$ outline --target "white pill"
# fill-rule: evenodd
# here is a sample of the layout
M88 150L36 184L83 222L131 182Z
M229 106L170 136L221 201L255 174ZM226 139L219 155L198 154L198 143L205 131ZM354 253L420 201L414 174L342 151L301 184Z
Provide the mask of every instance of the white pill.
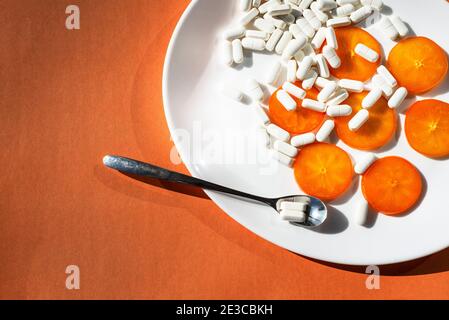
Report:
M323 11L329 11L336 8L337 7L337 3L333 0L317 0L318 6L319 9Z
M315 85L320 88L323 88L330 82L332 81L323 77L318 77L316 80Z
M277 151L273 150L272 151L273 158L280 162L282 164L286 166L290 167L293 165L294 159L289 157L286 155Z
M360 2L360 0L338 0L336 1L339 6L342 6L347 4L358 5Z
M272 21L266 19L260 18L259 18L254 21L254 28L255 26L258 30L270 33L274 32L275 28L275 27Z
M269 70L269 71L267 74L266 81L268 84L275 85L278 79L281 72L282 66L280 62L275 62Z
M245 35L245 37L251 38L255 38L264 40L268 40L270 36L270 34L266 32L257 30L246 30Z
M264 93L259 83L254 79L249 79L247 82L247 87L248 93L250 97L257 101L262 101L264 97Z
M254 110L258 119L260 120L263 125L267 125L270 123L270 119L267 114L264 108L259 105L255 105Z
M355 167L354 165L354 170L356 174L360 175L364 174L367 169L372 165L377 158L374 153L364 153L361 157L357 157Z
M289 30L292 34L294 38L298 38L307 37L302 31L300 27L296 24L292 24L289 26Z
M276 96L278 100L284 107L287 111L291 111L295 110L297 106L296 102L286 91L282 90L278 90Z
M370 108L380 99L382 95L382 91L380 88L376 87L375 87L368 93L362 101L362 106L364 109L368 109Z
M248 24L255 18L259 15L259 13L258 9L254 8L252 8L252 9L243 15L240 19L240 24L244 26Z
M318 101L323 102L324 102L328 101L331 96L335 93L338 87L338 85L334 82L330 82L319 92L318 97Z
M313 0L302 0L298 6L301 12L306 9L312 4Z
M382 9L383 5L383 4L382 0L361 0L361 4L364 5L368 5L372 7L377 10L378 10Z
M281 3L277 0L271 0L261 4L258 8L259 12L262 14L267 13L270 7L276 5L280 4Z
M339 86L342 88L347 90L351 92L362 92L364 89L364 83L360 81L347 79L342 79L340 80L339 81Z
M379 58L379 54L375 51L365 45L361 43L358 43L355 48L355 53L366 60L373 63L377 61Z
M352 22L350 18L348 17L337 17L330 19L326 22L326 26L329 27L334 27L334 28L338 27L342 27L346 26L351 25Z
M326 61L323 55L321 54L320 54L316 56L316 60L319 72L320 77L324 78L328 78L330 76L330 72Z
M400 17L396 15L392 15L391 17L390 15L390 20L393 25L398 32L401 37L403 37L407 35L409 31L409 30L406 24L402 21Z
M299 64L297 73L297 77L299 80L303 80L307 77L306 76L314 62L312 57L308 56L306 56Z
M318 77L318 73L314 69L310 69L306 75L302 82L302 88L306 90L307 90L311 89L314 85L317 77Z
M318 8L319 4L315 1L310 5L310 9L314 12L318 19L323 23L325 23L329 18L329 16Z
M304 99L306 95L306 91L290 82L285 82L282 87L282 89L289 93L291 95L299 99Z
M282 201L280 205L280 210L289 210L306 211L308 208L308 203L291 201Z
M338 45L337 38L334 29L335 28L329 27L327 28L326 29L326 41L327 45L335 49L338 49Z
M262 39L245 37L241 40L242 46L246 49L256 51L263 51L265 48L265 41Z
M238 64L242 63L244 59L242 43L241 42L239 39L236 39L232 41L232 47L233 59L236 64Z
M327 115L331 117L337 117L348 116L352 114L352 107L348 105L332 105L334 106L329 106L326 111Z
M261 4L262 0L252 0L252 6L255 7L259 7Z
M267 127L267 131L270 135L278 140L284 141L285 142L289 141L290 137L290 134L286 131L278 126L274 124L269 124Z
M394 40L399 36L399 32L398 31L394 26L391 21L389 17L383 17L379 24L378 24L380 29L386 36L392 40Z
M361 109L363 110L358 111L354 117L348 122L348 126L351 131L356 131L362 127L369 119L369 114L368 110L365 109Z
M285 48L292 39L292 34L288 31L284 31L282 36L280 40L278 42L275 48L275 50L277 54L282 54Z
M321 22L312 10L308 9L306 9L303 11L303 15L304 17L311 26L316 30L318 30L321 26Z
M302 102L302 107L319 112L325 112L326 110L326 105L323 103L315 100L309 99L304 99Z
M399 87L391 97L388 102L388 106L391 108L398 108L402 103L405 99L407 97L408 93L407 89L403 87Z
M293 39L289 41L282 54L282 58L285 60L289 60L290 59L300 50L304 47L307 42L306 38L304 37L297 39Z
M271 140L269 135L264 127L260 127L262 128L258 128L256 132L256 138L258 143L265 147L269 147L271 144Z
M305 221L307 216L305 212L297 210L281 210L280 212L280 216L281 220L292 222L301 223Z
M230 66L232 65L234 61L233 56L233 51L231 42L227 41L225 41L223 42L222 53L222 59L224 64Z
M357 23L367 18L371 14L373 10L371 6L363 6L350 14L350 18L353 23Z
M268 10L268 13L274 17L276 16L285 15L289 14L292 10L291 6L288 4L277 4L279 5L275 5L271 6Z
M296 81L297 63L295 60L289 60L287 64L287 81L290 82L294 82Z
M281 38L283 34L283 31L279 29L276 29L271 35L267 42L265 46L268 51L272 52Z
M332 120L326 120L319 130L316 135L316 139L318 142L322 142L326 140L330 135L334 129L335 125L334 121Z
M242 11L248 11L251 7L251 2L253 1L249 0L240 0L239 3L239 9Z
M242 101L244 96L242 92L239 90L230 85L223 85L222 89L222 93L229 98L236 101L240 102Z
M298 151L296 148L289 144L283 141L276 140L274 143L273 147L274 149L275 150L288 156L292 158L296 157L297 153L298 155Z
M384 66L382 65L377 68L377 70L378 74L382 76L385 81L389 86L394 87L397 85L397 81L387 68Z
M345 100L349 98L349 94L347 90L343 89L340 89L328 100L326 104L329 106L338 105L345 101Z
M341 61L336 52L335 49L327 45L323 47L323 54L330 66L335 69L341 66Z
M235 39L243 37L245 34L245 28L241 26L237 26L226 30L223 34L224 39L231 41Z
M346 4L345 4L337 8L336 11L337 16L342 17L350 15L355 9L354 5L350 3Z
M311 144L315 142L316 137L314 133L307 133L299 135L292 137L292 138L290 142L294 147L301 147L306 145Z
M305 18L301 18L297 20L296 23L300 28L303 33L309 38L313 38L314 34L315 34L315 30L309 23Z
M368 202L364 199L363 199L355 204L354 215L354 222L357 224L362 226L366 224L368 220L369 214L369 206Z
M311 42L312 47L315 49L316 49L320 48L326 39L326 28L322 27L316 33Z
M393 93L394 91L392 87L387 84L387 83L381 75L377 74L375 75L374 75L372 79L372 83L374 84L374 87L380 88L385 97L390 97Z

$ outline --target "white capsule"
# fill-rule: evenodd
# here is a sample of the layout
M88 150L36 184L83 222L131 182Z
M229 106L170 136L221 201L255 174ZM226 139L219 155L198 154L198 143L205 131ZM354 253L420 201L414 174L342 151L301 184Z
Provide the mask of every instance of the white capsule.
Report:
M298 66L296 61L294 60L289 60L287 64L287 81L290 82L294 82L296 81L296 77L297 67Z
M227 41L225 41L223 42L222 53L222 59L224 64L230 66L232 65L234 61L233 56L233 51L231 42Z
M247 87L248 93L250 97L257 101L262 101L264 97L264 93L259 83L254 79L249 79L247 82Z
M403 37L407 35L409 31L409 30L406 24L402 21L400 17L396 15L392 15L391 17L390 15L390 20L393 25L401 37Z
M289 210L306 211L308 208L308 203L303 202L289 201L282 201L280 205L280 210Z
M334 106L329 106L326 111L327 115L331 117L337 117L348 116L352 114L352 107L348 105L332 105Z
M259 105L255 105L254 110L258 119L260 120L263 125L267 125L270 123L270 119L267 114L264 108Z
M334 121L332 120L326 120L319 130L316 135L316 139L318 142L322 142L326 140L330 135L334 129L335 125Z
M263 39L244 37L241 41L243 48L250 50L257 51L263 51L265 48L265 42Z
M369 214L369 206L368 202L364 199L360 200L357 204L356 202L354 214L354 222L357 224L362 226L366 224L368 220Z
M283 34L283 31L279 29L276 29L271 35L267 42L266 43L265 48L266 46L266 50L272 52L281 38Z
M277 16L285 15L289 14L292 10L291 6L288 4L279 4L277 5L272 6L268 9L268 13L274 17Z
M285 82L282 87L282 89L289 93L291 95L297 98L302 100L304 99L306 95L306 91L290 82Z
M263 14L267 13L270 7L276 5L280 4L281 3L277 0L271 0L261 4L258 8L259 12L262 14Z
M346 26L351 25L352 22L350 18L348 17L337 17L330 19L326 22L326 26L329 27L334 27L334 28L338 27L342 27Z
M380 88L376 87L375 87L368 93L362 101L362 106L364 109L368 109L370 108L380 99L382 95L382 91Z
M241 26L237 26L226 30L223 34L224 39L231 41L238 38L242 38L245 34L245 28Z
M348 126L351 131L356 131L362 127L369 119L369 114L368 110L364 109L361 109L361 110L357 112L355 116L348 122Z
M242 11L248 11L251 7L251 0L240 0L239 3L239 9Z
M391 97L388 102L388 106L393 109L398 108L402 103L405 99L407 97L408 93L407 89L403 87L399 87Z
M290 222L303 223L306 219L307 216L305 212L297 210L281 210L280 212L280 216L281 220L287 221Z
M282 54L285 48L292 39L292 35L289 31L285 31L282 36L280 40L278 42L275 48L275 52L278 54Z
M338 85L334 82L330 82L319 92L318 97L318 101L323 102L324 102L328 101L331 96L335 93L338 87Z
M298 151L296 148L289 144L283 141L276 140L274 143L273 147L274 149L275 150L288 156L292 158L296 157Z
M378 24L380 29L384 35L385 35L392 40L394 40L399 36L399 32L398 31L394 26L391 21L389 17L383 17L381 21Z
M306 75L306 76L302 82L302 88L306 90L307 90L311 89L314 85L317 77L318 77L318 73L313 69L310 69Z
M295 110L297 106L296 102L286 91L282 90L278 90L276 96L277 100L282 104L287 111L293 111Z
M364 89L364 83L360 81L347 79L342 79L340 80L339 81L339 86L342 88L347 90L351 92L362 92Z
M337 16L342 17L350 15L353 11L354 13L355 8L353 4L347 3L349 4L346 4L337 8L336 11Z
M239 90L230 85L223 85L222 89L222 93L229 98L238 102L240 102L242 101L244 96L242 92Z
M271 139L266 130L266 128L262 127L261 127L257 129L256 134L256 138L258 143L265 147L270 147L271 143Z
M289 157L286 155L277 151L273 150L272 152L273 158L280 162L282 164L288 167L290 167L293 165L294 159Z
M269 71L267 74L266 82L269 84L274 85L275 85L278 79L281 72L282 66L280 62L275 62L269 70Z
M265 41L269 39L270 35L269 33L263 31L255 30L246 30L245 35L245 37L250 38L254 38L261 39Z
M296 24L292 24L289 26L289 30L291 34L292 34L294 38L300 38L307 37L302 31L300 27Z
M311 42L312 47L315 49L317 49L321 47L324 42L324 41L326 38L326 28L322 27L316 33Z
M335 69L335 68L339 68L341 65L341 61L336 52L335 49L327 45L323 47L323 54L330 66Z
M303 11L303 15L304 17L311 26L316 30L318 30L321 26L321 22L312 10L308 9L306 9Z
M299 135L292 137L292 138L290 142L293 146L298 148L306 145L311 144L315 142L316 137L314 133L307 133Z
M336 8L337 7L337 3L333 0L317 0L318 6L319 9L323 11L329 11Z
M389 86L394 87L397 85L397 81L387 68L384 66L382 65L377 68L377 70L378 74L382 76L385 81Z
M319 20L323 23L325 23L329 18L327 14L322 11L318 8L318 4L315 0L310 6L310 8L315 14Z
M379 11L380 10L382 9L383 5L383 4L382 0L361 0L361 4L364 5L368 5Z
M356 159L356 163L354 167L354 170L356 174L361 175L365 173L368 168L372 165L377 158L375 154L373 153L364 153L364 154Z
M263 31L268 33L272 33L276 29L272 21L265 19L261 18L257 18L254 22L254 28L255 26L258 30Z
M330 82L332 81L323 77L319 77L316 79L315 86L316 86L320 88L323 88Z
M248 24L255 18L259 15L259 13L258 9L254 8L252 8L252 9L243 15L240 19L240 24L244 26Z
M347 90L343 89L340 89L328 100L326 104L329 106L339 105L347 99L349 98L349 94Z
M314 0L302 0L298 6L301 12L306 9L309 8L309 7L313 1Z
M357 23L365 19L369 16L370 16L373 10L371 6L363 6L350 14L350 18L353 23Z
M320 77L324 78L328 78L330 76L330 72L326 61L323 55L321 54L320 54L316 56L316 60L319 72Z
M315 33L315 30L309 23L305 18L301 18L297 20L296 23L300 28L303 33L309 38L312 39Z
M292 58L298 52L304 47L307 42L306 38L302 37L302 38L290 40L283 52L282 57L284 60L288 60Z
M335 49L338 49L338 44L337 39L334 28L330 27L328 29L327 27L325 32L326 36L326 41L327 45Z
M393 93L394 91L392 87L387 84L387 83L381 75L377 74L373 76L372 81L375 87L380 88L385 97L390 97Z
M366 60L372 63L376 62L379 58L379 54L378 53L367 46L361 43L358 43L355 48L355 53Z
M337 0L337 4L340 6L346 5L347 4L358 5L360 2L360 0Z
M313 58L309 56L306 56L299 64L297 73L297 77L299 80L303 80L305 79L308 72L313 64Z
M236 39L232 41L232 47L233 59L236 64L238 64L242 63L244 59L242 43L241 42L239 39Z
M290 134L286 131L278 126L274 124L269 124L267 127L267 131L270 135L278 140L286 142L289 141L290 137Z
M323 103L315 100L309 99L304 99L302 102L302 107L308 109L313 110L319 112L325 112L326 110L326 104Z

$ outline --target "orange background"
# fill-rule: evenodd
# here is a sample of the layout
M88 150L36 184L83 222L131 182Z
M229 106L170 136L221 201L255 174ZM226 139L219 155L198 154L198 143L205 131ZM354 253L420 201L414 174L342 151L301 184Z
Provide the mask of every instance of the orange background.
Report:
M188 1L130 0L89 0L73 2L54 0L3 0L0 5L0 71L1 75L0 186L0 298L68 298L223 299L256 298L260 299L401 298L449 298L449 250L418 261L382 268L381 290L366 290L363 269L318 263L283 250L254 235L236 223L207 199L179 194L137 181L103 167L100 160L108 152L141 159L173 169L186 172L182 166L175 166L168 160L172 145L162 109L161 78L165 52L171 34ZM65 30L65 7L70 4L79 4L81 11L81 31ZM65 288L65 267L72 263L81 268L81 289L70 291Z

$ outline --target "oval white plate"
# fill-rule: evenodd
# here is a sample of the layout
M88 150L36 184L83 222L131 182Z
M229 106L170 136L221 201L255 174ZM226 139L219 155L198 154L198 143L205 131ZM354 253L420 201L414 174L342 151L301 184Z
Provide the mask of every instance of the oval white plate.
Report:
M292 170L278 165L262 147L258 146L253 133L258 124L250 105L243 105L232 101L220 94L220 86L226 82L242 88L248 76L263 80L268 66L279 57L266 54L247 55L244 65L237 68L224 67L220 60L219 37L224 28L236 19L235 1L211 0L196 0L191 3L180 20L171 40L164 67L163 90L165 112L169 128L182 159L192 175L244 191L264 196L276 196L302 193L295 182ZM395 263L418 258L446 248L449 244L449 213L444 203L447 197L447 182L449 178L448 161L431 160L410 149L402 131L398 141L382 151L378 156L399 155L413 162L425 177L425 197L412 213L401 217L390 217L379 213L369 228L353 224L352 208L361 195L357 182L347 196L331 205L328 222L319 229L314 231L292 226L279 220L272 209L259 204L247 202L213 192L207 192L212 200L234 219L263 238L294 252L313 258L336 263L362 265ZM445 50L449 49L449 38L445 35L449 5L444 1L434 1L430 7L426 1L397 1L386 1L385 13L389 14L393 11L410 24L416 34L429 37L441 45ZM382 44L387 54L394 44L379 33L372 25L367 28ZM447 78L444 84L427 96L447 100L449 87ZM337 144L356 157L360 152L350 149L340 142ZM401 128L405 118L401 113Z

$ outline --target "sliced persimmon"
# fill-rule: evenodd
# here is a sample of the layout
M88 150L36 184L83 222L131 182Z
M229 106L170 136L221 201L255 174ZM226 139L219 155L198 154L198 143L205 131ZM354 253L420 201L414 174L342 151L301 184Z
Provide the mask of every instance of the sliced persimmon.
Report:
M361 102L368 92L364 92L360 93L352 93L344 103L349 105L354 109L350 116L335 118L336 127L336 131L339 138L349 146L361 150L374 150L383 146L389 142L393 136L397 127L397 117L395 111L389 108L387 101L384 97L381 97L374 106L369 109L369 119L361 128L354 132L349 130L348 123L353 116L360 110L362 109Z
M388 58L387 65L390 71L397 80L400 86L406 87L410 93L419 94L426 92L432 89L442 82L446 75L448 70L448 59L444 50L433 41L424 37L411 37L400 41L391 51Z
M393 157L382 158L374 162L365 173L362 178L362 190L365 198L372 208L385 214L394 215L406 212L416 204L420 197L422 190L422 179L418 170L408 161L400 157Z
M332 75L341 79L352 79L362 81L366 81L372 77L376 72L377 67L380 65L382 52L381 47L377 40L366 31L357 27L346 27L342 28L336 28L335 31L338 43L338 48L336 51L342 62L340 67L335 69L330 68ZM379 59L374 63L368 61L355 53L355 48L358 43L364 44L379 54Z
M440 100L432 99L426 99L415 103L410 107L406 114L405 125L405 133L410 146L418 152L430 157L444 157L449 155L449 104Z
M351 160L347 153L343 150L335 145L324 143L316 143L304 147L299 153L294 166L294 172L296 180L301 189L306 193L324 200L334 200L345 192L350 185L353 177L353 168Z
M320 126L324 120L325 114L301 107L303 101L293 96L291 97L297 102L297 108L293 111L288 111L278 100L276 94L280 87L271 97L269 103L269 115L272 122L292 134L300 134L312 131ZM313 88L307 91L307 98L316 100L319 92L316 88ZM301 82L296 82L295 85L301 87Z

